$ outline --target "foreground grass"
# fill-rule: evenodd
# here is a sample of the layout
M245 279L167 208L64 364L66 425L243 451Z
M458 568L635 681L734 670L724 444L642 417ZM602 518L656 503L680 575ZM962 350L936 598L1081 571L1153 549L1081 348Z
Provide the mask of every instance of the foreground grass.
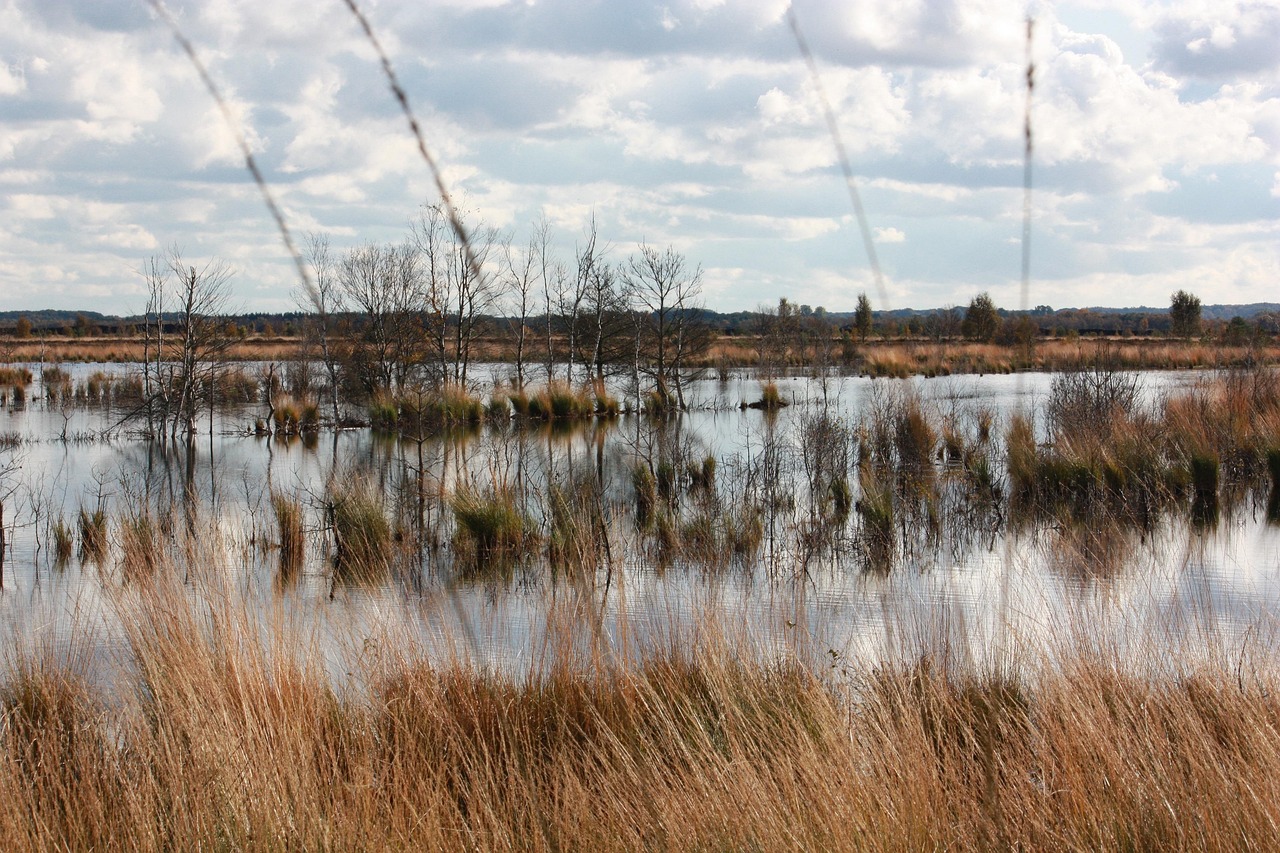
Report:
M318 646L281 624L259 625L230 597L197 595L162 580L133 587L117 602L128 637L129 658L107 683L92 675L85 653L45 648L10 653L0 695L0 843L7 849L912 849L1245 849L1273 836L1280 813L1280 681L1209 668L1161 678L1131 675L1088 652L1066 653L1033 677L950 672L926 662L843 674L838 680L797 663L757 663L721 639L629 658L597 655L508 676L456 662L431 663L397 643L367 643L340 687L326 672Z

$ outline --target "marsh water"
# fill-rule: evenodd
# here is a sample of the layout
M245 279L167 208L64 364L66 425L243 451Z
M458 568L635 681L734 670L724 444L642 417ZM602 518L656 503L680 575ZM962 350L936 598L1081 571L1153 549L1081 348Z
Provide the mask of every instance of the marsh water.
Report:
M891 379L795 376L777 381L788 407L774 414L741 407L760 396L761 381L747 370L690 384L689 411L661 422L639 415L522 428L506 423L440 431L412 442L357 427L286 440L253 434L260 405L215 409L192 441L175 451L140 438L124 404L47 401L37 379L23 403L0 410L6 535L0 620L14 635L68 637L86 630L103 650L120 642L119 610L110 603L130 581L115 544L101 559L55 557L50 524L101 505L112 523L133 507L163 516L166 540L196 537L215 546L200 553L206 569L255 607L315 625L320 637L409 637L490 666L520 670L548 651L548 625L559 619L589 621L614 643L624 635L659 641L693 635L704 626L742 635L764 656L799 655L831 663L942 654L978 663L1078 642L1140 657L1151 667L1180 658L1272 650L1280 596L1280 529L1267 522L1266 496L1247 491L1226 502L1210 525L1172 511L1141 525L1069 524L1058 518L1016 523L1001 511L917 537L905 519L891 561L872 567L857 545L857 513L827 546L806 550L799 545L809 502L804 424L820 411L856 426L886 400L910 395L942 423L993 417L996 436L1011 413L1042 408L1052 378L1047 374ZM519 483L523 511L543 529L551 484L586 475L602 483L609 553L588 578L555 572L537 552L502 572L470 573L457 566L447 496L466 484ZM714 457L722 503L767 468L774 497L758 551L713 566L677 554L663 557L629 520L635 462L668 454L682 462ZM419 545L384 576L355 584L336 580L324 508L328 488L365 479L384 496L388 514L417 529ZM300 571L281 578L271 492L294 495L304 507L307 550ZM1142 374L1147 398L1206 380L1205 372ZM95 371L128 372L129 366L67 366L76 384ZM968 513L963 492L951 509Z

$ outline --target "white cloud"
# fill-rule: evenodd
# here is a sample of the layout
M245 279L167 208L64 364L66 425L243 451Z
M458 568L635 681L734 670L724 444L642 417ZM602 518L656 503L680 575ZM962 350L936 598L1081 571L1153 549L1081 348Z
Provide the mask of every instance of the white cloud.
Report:
M749 307L782 296L840 311L870 282L834 147L814 87L785 22L786 0L673 0L633 4L460 0L426 7L403 0L367 6L452 188L484 219L519 233L544 211L566 253L592 213L620 257L641 240L674 244L706 268L711 307ZM1280 64L1273 46L1280 16L1274 3L1122 0L1105 8L1134 32L1074 31L1054 17L1066 6L1040 9L1036 54L1033 265L1080 302L1166 299L1169 280L1197 288L1207 303L1225 294L1266 298L1274 287L1280 191ZM0 8L0 261L0 307L78 305L96 294L130 295L138 260L169 242L236 260L241 294L249 305L288 305L292 273L228 128L168 32L135 6L78 0L13 0ZM888 248L907 239L929 252L885 251L896 305L928 305L1016 287L1022 199L1023 7L1009 0L919 0L846 4L795 0L878 241ZM344 10L297 1L212 0L172 5L224 94L296 230L322 230L348 241L398 239L417 206L433 196L431 180L369 48ZM1152 62L1121 52L1135 32L1149 33Z

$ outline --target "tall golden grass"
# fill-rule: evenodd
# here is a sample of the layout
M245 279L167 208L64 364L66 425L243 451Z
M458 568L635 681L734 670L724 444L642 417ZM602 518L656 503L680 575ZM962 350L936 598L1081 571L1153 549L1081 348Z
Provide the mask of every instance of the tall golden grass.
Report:
M233 593L161 573L113 594L127 640L126 659L104 681L85 642L31 644L8 652L0 685L0 843L7 849L416 849L1191 850L1266 847L1280 818L1280 682L1274 673L1190 664L1174 676L1129 671L1108 654L1070 646L1050 661L993 673L948 667L938 661L826 668L791 658L770 659L704 626L690 642L669 642L644 654L542 655L542 662L508 675L454 658L433 659L402 638L369 638L335 683L315 634L273 611L254 613ZM584 630L563 619L551 633Z

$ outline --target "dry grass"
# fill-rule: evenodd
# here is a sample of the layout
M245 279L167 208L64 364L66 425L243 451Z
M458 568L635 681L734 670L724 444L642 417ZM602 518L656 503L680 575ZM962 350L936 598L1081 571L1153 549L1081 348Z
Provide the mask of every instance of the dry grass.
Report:
M919 850L1242 849L1267 845L1280 815L1280 683L1275 676L1190 668L1174 676L1134 675L1091 653L1071 650L1043 666L998 674L949 670L931 661L841 671L764 660L722 638L674 644L642 655L558 657L509 677L449 659L431 664L411 643L374 641L351 659L344 688L331 682L315 639L277 614L254 618L228 590L185 589L161 575L155 583L115 595L128 638L128 662L105 683L88 670L89 655L39 648L10 652L0 687L0 843L7 849L266 849Z
M1061 371L1080 370L1096 363L1103 355L1124 369L1180 369L1237 367L1257 363L1280 364L1280 348L1274 345L1256 349L1240 346L1174 343L1163 340L1092 338L1075 340L1058 339L1038 341L1033 351L1017 345L984 344L956 341L934 342L919 340L878 340L865 342L849 349L844 359L846 366L870 376L904 377L913 375L936 376L955 374L1007 373L1018 370ZM719 338L704 359L710 365L754 365L757 351L750 337Z
M271 503L276 522L278 534L278 561L280 574L284 577L294 577L302 566L305 554L304 506L298 498L282 492L272 492Z
M15 363L31 362L96 363L137 363L144 359L144 339L140 336L111 335L83 338L49 337L42 341L36 338L8 341L3 356L5 360ZM297 337L279 337L251 336L243 340L232 341L223 356L229 361L284 361L299 357L304 349L304 341Z
M1272 345L1256 348L1209 343L1189 344L1158 339L1124 338L1085 338L1076 340L1052 339L1038 341L1031 352L1018 345L980 344L957 341L871 340L851 348L845 362L851 367L869 375L890 376L1001 373L1019 369L1054 371L1078 369L1095 362L1103 350L1116 358L1125 369L1164 369L1225 368L1255 363L1280 364L1280 346ZM78 362L139 362L143 356L142 337L105 336L90 338L54 338L9 341L3 357L10 362ZM231 361L289 361L303 356L307 345L300 337L253 335L231 343L224 357ZM753 336L716 337L705 355L693 362L693 367L755 366L759 349ZM475 345L476 358L483 360L514 361L513 347L506 339L483 339Z

